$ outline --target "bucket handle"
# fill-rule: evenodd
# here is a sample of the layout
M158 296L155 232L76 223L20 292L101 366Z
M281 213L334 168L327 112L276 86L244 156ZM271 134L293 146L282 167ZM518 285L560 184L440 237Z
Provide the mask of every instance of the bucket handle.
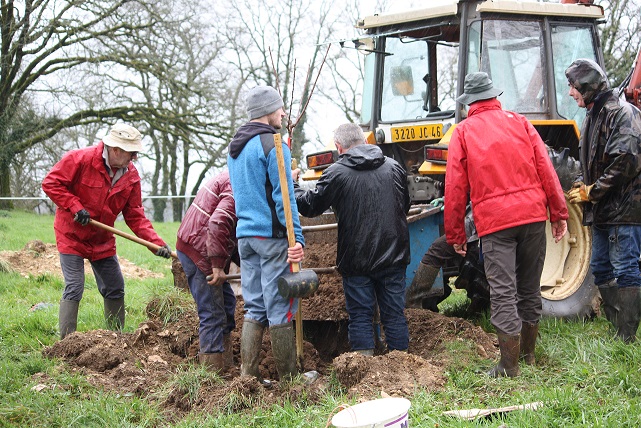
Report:
M334 415L341 411L350 407L348 404L344 404L344 403L337 406L331 411L326 423L325 428L329 428L331 424L331 420Z

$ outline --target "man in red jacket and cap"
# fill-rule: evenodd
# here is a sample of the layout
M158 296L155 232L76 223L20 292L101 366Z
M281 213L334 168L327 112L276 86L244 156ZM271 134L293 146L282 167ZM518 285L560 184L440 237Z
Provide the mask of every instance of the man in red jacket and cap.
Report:
M546 251L546 222L549 210L553 236L557 242L566 234L568 213L564 195L557 176L550 161L546 147L535 129L523 115L503 110L496 97L503 92L494 87L488 75L483 72L469 73L465 78L464 93L456 101L469 106L468 117L455 128L449 147L446 174L444 219L447 240L460 255L465 255L467 242L464 223L467 201L471 199L486 274L490 287L491 321L497 331L501 356L499 364L487 373L491 376L517 376L519 372L518 360L521 353L527 364L535 364L534 352L542 306L540 282Z
M162 247L154 254L168 259L171 255L171 249L155 232L151 223L144 214L142 203L140 176L132 162L142 148L141 135L136 128L122 123L115 124L98 145L68 152L48 173L42 183L43 190L57 206L54 227L65 285L59 311L59 326L61 339L76 330L78 309L85 283L84 258L89 260L95 275L98 289L104 299L104 312L108 328L121 331L125 323L124 280L116 254L116 242L113 233L88 225L91 218L112 227L118 215L122 213L126 223L137 236Z

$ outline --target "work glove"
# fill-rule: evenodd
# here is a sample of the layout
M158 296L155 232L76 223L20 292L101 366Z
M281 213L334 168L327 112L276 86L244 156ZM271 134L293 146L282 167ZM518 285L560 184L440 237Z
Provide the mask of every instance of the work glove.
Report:
M444 198L437 198L433 200L429 203L429 204L434 207L439 207L440 205L440 210L443 211L444 211Z
M577 187L573 187L568 193L569 202L573 204L577 204L589 201L589 196L590 192L594 185L587 186L582 183Z
M74 221L78 222L79 223L83 226L87 225L89 223L90 219L90 214L85 208L82 209L75 213L74 217Z
M171 257L171 253L172 251L168 244L165 244L165 245L161 247L156 251L155 255L161 257L169 259Z

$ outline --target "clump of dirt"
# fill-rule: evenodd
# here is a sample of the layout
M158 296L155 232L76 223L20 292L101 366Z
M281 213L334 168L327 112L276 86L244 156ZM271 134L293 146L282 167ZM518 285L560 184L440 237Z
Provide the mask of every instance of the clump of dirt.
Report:
M347 389L349 394L367 398L375 398L382 395L409 397L419 388L423 388L434 391L440 389L445 383L445 377L442 368L434 365L419 356L399 351L393 351L384 355L371 357L367 357L358 353L350 353L342 354L333 361L333 365L338 381Z
M49 274L62 277L58 251L55 244L35 240L27 243L23 249L19 251L4 251L0 252L0 258L9 264L10 268L25 277ZM139 279L152 278L164 278L163 274L154 272L140 267L123 258L118 257L119 261L124 278L135 278ZM85 260L85 272L91 272L91 267L88 260Z

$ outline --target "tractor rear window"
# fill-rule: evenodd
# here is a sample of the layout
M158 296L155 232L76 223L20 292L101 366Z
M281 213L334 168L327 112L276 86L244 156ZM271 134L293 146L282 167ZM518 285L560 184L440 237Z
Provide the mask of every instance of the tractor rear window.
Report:
M555 87L557 100L557 108L559 115L567 119L571 119L575 120L580 128L585 116L585 110L578 107L573 98L569 96L569 91L567 79L565 75L565 71L570 64L575 60L581 58L586 58L597 61L593 38L591 28L586 26L572 26L567 24L557 25L553 24L551 34L554 68Z
M542 23L534 21L484 20L475 22L471 25L469 35L470 47L467 73L481 71L487 72L491 77L495 87L502 89L503 93L499 98L504 109L526 114L547 112L547 85L544 77L546 64L543 51Z

